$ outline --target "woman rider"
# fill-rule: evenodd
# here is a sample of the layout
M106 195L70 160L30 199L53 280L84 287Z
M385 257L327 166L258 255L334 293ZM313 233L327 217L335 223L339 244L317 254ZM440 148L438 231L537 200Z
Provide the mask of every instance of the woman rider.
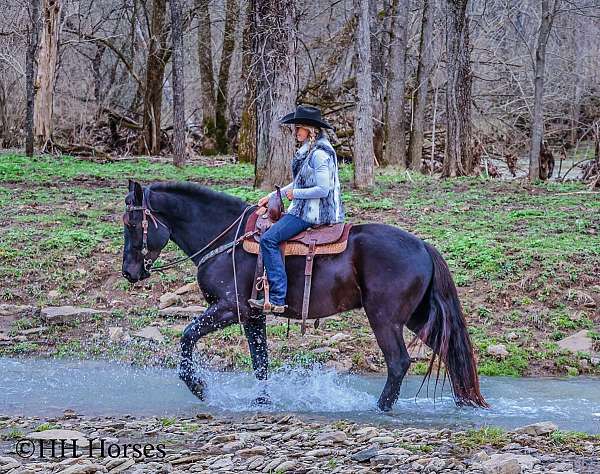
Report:
M332 129L330 125L321 119L321 112L317 107L299 105L295 111L282 117L281 124L295 124L296 138L302 145L293 156L292 163L293 181L280 189L291 202L286 213L264 233L260 241L260 245L269 285L271 309L272 313L283 313L286 308L285 301L287 290L287 278L284 264L280 251L279 244L312 226L342 222L344 218L344 210L341 198L336 154L323 129ZM264 299L249 299L250 306L264 310ZM275 191L257 201L259 206L264 206Z

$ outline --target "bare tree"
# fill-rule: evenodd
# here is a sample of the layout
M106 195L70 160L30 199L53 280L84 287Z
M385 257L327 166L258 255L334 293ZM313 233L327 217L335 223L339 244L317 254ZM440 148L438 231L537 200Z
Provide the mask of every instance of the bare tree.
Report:
M531 131L531 141L529 159L529 180L533 181L541 178L546 180L547 176L540 174L540 155L543 137L544 122L543 114L544 85L546 62L546 49L553 22L560 5L560 0L541 0L541 17L536 48L534 70L535 77L534 82L534 107Z
M172 54L173 96L173 157L175 165L181 167L185 163L186 157L186 147L185 138L186 134L184 85L183 48L182 13L180 0L169 0L171 17Z
M389 164L405 166L406 158L405 123L404 107L405 103L405 66L407 30L409 11L409 0L393 0L392 7L392 24L391 41L389 55L389 65L386 98L385 121L385 147L383 164Z
M201 91L200 98L204 128L211 134L215 126L216 116L215 105L214 80L212 58L212 48L210 18L209 7L210 0L196 0L196 6L198 18L198 58L200 82Z
M417 68L416 85L416 89L414 96L412 120L412 124L409 141L408 164L410 168L417 171L420 170L423 150L425 117L425 111L427 100L429 81L432 63L432 37L435 8L431 8L432 4L435 0L424 0L423 3L420 40L419 47L419 60Z
M44 148L51 140L53 129L53 105L58 53L60 28L61 0L43 0L42 7L42 31L38 56L37 78L35 87L37 96L34 103L34 119L36 141Z
M27 156L33 156L34 150L34 114L35 92L34 82L35 68L35 60L38 43L39 27L39 0L30 0L29 5L30 26L28 28L28 41L26 57L26 143L25 150Z
M148 48L148 54L146 64L146 77L144 87L143 118L141 142L138 153L155 155L160 153L161 114L164 74L165 66L169 56L167 45L167 35L165 22L166 10L166 0L152 0L152 15L150 25Z
M446 26L447 81L446 94L446 151L442 172L443 176L460 176L472 173L474 166L471 140L472 136L471 108L472 76L470 63L469 20L467 13L468 0L447 0Z
M270 190L275 185L284 183L290 179L290 164L294 149L294 142L289 129L280 125L279 120L287 113L293 110L297 93L296 62L296 9L294 0L254 0L252 16L254 23L253 32L253 68L256 80L256 139L255 186Z
M252 69L252 40L254 33L253 28L254 24L252 12L252 5L250 1L247 5L247 11L243 34L242 49L242 78L244 81L244 98L243 109L241 113L240 128L238 132L238 139L237 154L239 162L247 162L254 163L256 159L256 83Z
M216 104L216 137L218 150L223 153L227 152L227 128L226 111L228 99L228 93L230 70L231 60L235 44L235 33L239 10L237 0L226 0L226 15L221 58L219 70Z
M373 170L374 164L372 104L371 58L370 45L369 0L354 0L354 11L357 18L357 27L355 40L356 64L357 102L355 117L354 142L354 186L358 188L368 188L373 186L374 182Z

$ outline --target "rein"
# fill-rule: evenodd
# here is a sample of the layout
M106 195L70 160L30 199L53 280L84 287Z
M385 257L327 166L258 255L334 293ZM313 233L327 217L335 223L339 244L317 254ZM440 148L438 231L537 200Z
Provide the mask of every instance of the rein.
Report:
M252 231L238 237L243 219L249 210L254 209L257 205L247 206L239 216L223 231L202 248L191 255L180 258L157 267L152 267L154 260L145 258L148 253L147 239L148 233L148 216L152 221L157 229L159 224L169 229L162 221L154 216L152 212L158 212L150 207L148 196L149 188L144 188L143 198L141 206L129 205L125 206L127 211L142 211L142 219L143 239L142 254L144 257L144 269L148 272L160 272L173 267L190 259L190 260L209 249L215 243L232 229L237 223L238 226L234 240L213 250L204 256L197 265L198 268L209 259L218 254L232 247L233 248L247 237L252 235L258 231Z

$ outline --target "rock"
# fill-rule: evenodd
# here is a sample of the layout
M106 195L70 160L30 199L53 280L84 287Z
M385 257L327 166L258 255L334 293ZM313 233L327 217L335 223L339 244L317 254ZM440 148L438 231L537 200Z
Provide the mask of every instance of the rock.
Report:
M286 459L282 457L280 457L275 459L270 462L264 467L263 466L262 472L264 472L268 473L273 471L274 472L279 465L286 461Z
M323 449L318 449L309 451L304 454L305 456L318 457L322 457L327 456L333 454L333 450L332 449L322 448Z
M267 452L267 448L264 446L255 446L253 447L239 450L236 454L242 457L247 457L261 455L265 455Z
M514 332L511 332L506 335L506 339L513 341L519 339L519 337L518 333Z
M374 448L369 448L357 452L351 455L351 459L358 462L365 462L376 456L378 454L378 450Z
M600 366L600 357L591 357L590 360L591 365L596 366Z
M23 318L24 317L35 317L39 315L40 309L36 307L27 305L0 304L0 318L7 317Z
M50 290L47 295L49 299L54 299L59 297L60 295L59 291L55 290Z
M387 444L394 442L394 438L390 436L378 436L371 438L370 442L374 443Z
M398 456L409 456L413 454L412 452L406 449L397 447L387 447L389 448L385 448L378 451L378 454L388 454Z
M13 458L0 456L0 472L4 473L9 471L21 465L21 463Z
M558 426L552 422L547 421L545 422L540 422L520 427L514 430L515 433L521 434L525 434L533 436L537 436L549 434L557 430Z
M174 293L169 292L162 295L159 300L159 309L163 309L181 302L181 297L178 295Z
M446 461L443 459L437 457L433 457L430 462L426 465L424 471L427 472L437 472L443 470L446 466Z
M347 434L342 431L334 431L330 432L325 432L318 435L317 440L319 442L328 442L330 441L334 443L343 443L347 438Z
M277 466L276 471L278 473L282 472L287 472L292 470L296 467L297 463L294 461L289 460L282 463Z
M408 350L410 358L414 361L423 360L428 360L431 354L431 350L424 344L419 340L415 345L411 346Z
M23 330L18 333L20 334L26 336L37 334L44 332L49 328L45 326L40 326L42 327L39 327Z
M233 441L224 444L221 449L224 453L234 453L244 447L244 443L240 441Z
M135 335L134 336L149 340L152 340L163 344L165 340L163 335L162 335L157 327L152 326L148 326L132 334Z
M549 470L558 471L556 472L561 472L573 470L574 466L573 463L563 462L555 462L547 465L546 468Z
M325 363L325 367L336 371L342 373L350 371L352 368L352 361L346 357L341 360L330 360Z
M588 330L584 329L576 333L561 340L557 344L561 349L568 350L574 353L580 352L584 352L591 353L593 349L593 342L591 338L588 334Z
M103 465L99 464L76 464L71 466L64 470L58 471L58 474L91 474L101 472L107 472L107 468Z
M396 461L396 457L392 455L382 455L378 454L370 459L370 463L373 465L378 465L382 464L386 465L388 464L392 464Z
M475 462L481 463L489 460L491 458L490 457L486 452L482 450L474 455L471 459Z
M503 359L509 355L509 353L507 350L505 345L501 344L496 344L498 345L490 345L487 350L487 353L492 356L498 358Z
M484 474L521 474L522 470L521 466L514 455L507 453L508 454L496 455L491 459L482 463L481 462L482 469Z
M193 282L184 285L180 287L173 292L177 295L181 295L185 294L189 292L197 292L200 290L196 281Z
M124 336L124 331L122 327L109 327L108 330L109 339L113 342L118 342L122 340Z
M50 429L44 431L36 432L32 432L24 436L28 439L47 440L51 440L55 439L58 440L62 439L71 440L75 439L78 441L82 440L87 442L86 437L83 433L74 430L60 429Z
M218 458L210 464L210 466L211 470L215 469L219 469L228 468L232 466L233 462L230 456L228 455L223 457Z
M327 344L330 345L336 344L343 341L352 339L352 336L342 333L338 333L328 339Z
M167 316L185 319L189 319L194 317L202 313L206 310L206 306L194 305L185 307L175 306L167 307L169 308L160 309L158 313L160 316L167 317Z
M79 320L89 319L96 315L109 315L110 313L104 310L100 310L70 306L61 306L57 307L46 307L41 310L41 319L50 324L63 324Z
M124 472L136 463L134 459L127 459L115 468L111 469L110 472L111 474L115 474L119 473Z

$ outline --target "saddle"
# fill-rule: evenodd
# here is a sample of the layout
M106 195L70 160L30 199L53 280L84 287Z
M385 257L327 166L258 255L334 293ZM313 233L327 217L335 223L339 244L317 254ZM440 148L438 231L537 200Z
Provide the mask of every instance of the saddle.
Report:
M341 253L346 249L348 237L352 224L345 223L319 225L311 227L299 233L280 245L281 252L285 262L286 255L306 256L304 289L302 309L302 317L301 334L305 333L310 300L313 262L316 254L336 254ZM277 187L277 192L270 198L266 208L253 213L247 220L245 232L248 236L243 240L243 249L250 253L258 255L252 294L252 298L256 298L260 285L264 285L265 297L265 303L268 299L268 285L263 267L263 262L259 244L261 235L269 229L271 225L278 221L284 213L284 209L279 187Z

